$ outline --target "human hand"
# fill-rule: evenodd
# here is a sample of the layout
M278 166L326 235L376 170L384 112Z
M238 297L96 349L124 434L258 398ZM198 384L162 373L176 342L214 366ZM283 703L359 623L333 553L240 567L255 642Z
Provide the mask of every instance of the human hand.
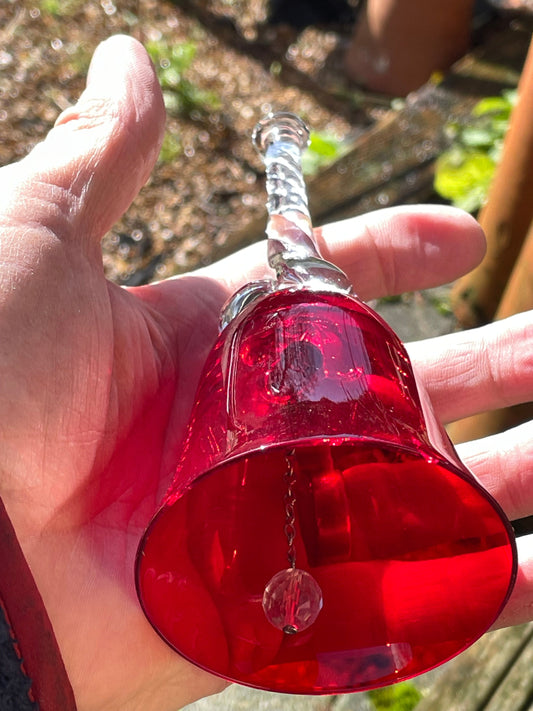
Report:
M216 336L219 313L225 299L246 281L266 274L264 244L254 246L199 272L141 288L122 288L105 281L99 240L127 207L146 179L157 157L164 126L164 109L155 74L141 45L128 38L115 37L100 46L91 65L88 87L77 106L65 111L48 137L23 161L0 171L0 428L0 492L48 610L80 711L169 711L222 688L223 682L192 666L162 643L145 618L136 599L133 571L137 543L172 477L203 362ZM483 255L484 241L477 223L465 214L445 207L388 209L316 230L324 255L345 270L364 299L448 282L473 267ZM532 317L527 315L486 329L414 345L411 351L441 417L446 420L471 414L474 410L532 398L533 380L528 362L533 336ZM527 426L500 438L466 446L465 458L513 518L531 511L526 494L531 433ZM529 617L533 571L526 540L518 587L502 619L507 625ZM498 446L507 446L506 473Z

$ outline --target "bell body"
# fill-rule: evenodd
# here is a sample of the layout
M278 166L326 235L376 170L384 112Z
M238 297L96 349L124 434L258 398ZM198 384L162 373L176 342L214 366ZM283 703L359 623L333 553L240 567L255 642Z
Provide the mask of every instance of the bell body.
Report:
M287 289L267 294L245 308L221 333L206 363L182 456L172 487L141 542L137 562L137 588L145 613L159 634L182 655L203 668L229 680L264 689L307 694L351 692L389 684L429 670L465 649L492 625L508 597L516 574L516 554L511 528L500 509L460 461L429 406L401 342L377 314L352 295ZM292 635L278 628L267 618L264 595L270 581L288 566L287 514L292 514L292 564L318 584L322 597L311 625ZM287 508L287 470L291 472L291 508Z

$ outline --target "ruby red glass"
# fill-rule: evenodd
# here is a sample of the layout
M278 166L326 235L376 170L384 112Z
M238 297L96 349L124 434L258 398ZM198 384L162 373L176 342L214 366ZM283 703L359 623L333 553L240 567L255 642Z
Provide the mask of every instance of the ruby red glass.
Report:
M512 530L499 507L462 464L430 408L400 340L374 312L353 296L285 289L258 298L222 331L205 367L182 456L172 487L144 536L137 559L137 588L144 611L157 632L179 653L201 667L227 679L263 689L310 694L357 691L395 682L431 669L465 649L491 626L509 595L516 572L516 553ZM287 613L306 621L301 630L283 629ZM288 571L289 588L267 588L281 571ZM288 564L288 531L293 533ZM287 504L288 462L291 488Z

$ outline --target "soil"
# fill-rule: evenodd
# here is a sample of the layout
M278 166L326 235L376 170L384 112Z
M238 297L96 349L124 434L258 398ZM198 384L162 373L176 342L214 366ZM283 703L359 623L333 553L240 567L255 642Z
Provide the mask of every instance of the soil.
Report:
M115 33L128 33L159 48L158 71L162 71L171 64L171 49L181 47L193 54L175 91L167 91L168 109L166 152L162 154L147 185L121 220L103 241L105 267L108 277L120 284L136 285L198 267L222 253L229 234L260 213L265 201L262 163L249 138L256 121L271 110L287 109L301 115L314 131L327 132L342 141L357 135L389 108L388 100L368 95L346 84L342 70L342 57L352 31L351 23L297 29L267 22L268 0L182 0L175 4L168 0L4 0L0 5L0 165L18 160L44 137L61 111L75 102L83 88L92 51L100 41ZM189 97L188 106L178 100ZM351 5L355 16L357 0Z

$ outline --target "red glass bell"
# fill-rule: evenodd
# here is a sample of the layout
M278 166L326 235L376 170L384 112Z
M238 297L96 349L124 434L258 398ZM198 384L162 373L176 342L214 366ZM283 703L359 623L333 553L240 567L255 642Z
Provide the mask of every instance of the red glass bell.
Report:
M276 283L253 285L236 296L225 314L225 325L207 361L174 482L140 543L136 571L138 592L145 613L157 632L179 653L201 667L227 679L263 689L306 694L352 692L392 683L431 669L465 649L492 625L509 596L516 573L516 551L511 527L499 507L458 458L415 377L404 346L381 318L349 291L342 273L318 259L296 184L277 205L272 197L280 194L276 181L289 182L305 131L293 117L282 114L261 125L261 138L274 153L273 163L282 176L270 174L270 261L279 275Z

